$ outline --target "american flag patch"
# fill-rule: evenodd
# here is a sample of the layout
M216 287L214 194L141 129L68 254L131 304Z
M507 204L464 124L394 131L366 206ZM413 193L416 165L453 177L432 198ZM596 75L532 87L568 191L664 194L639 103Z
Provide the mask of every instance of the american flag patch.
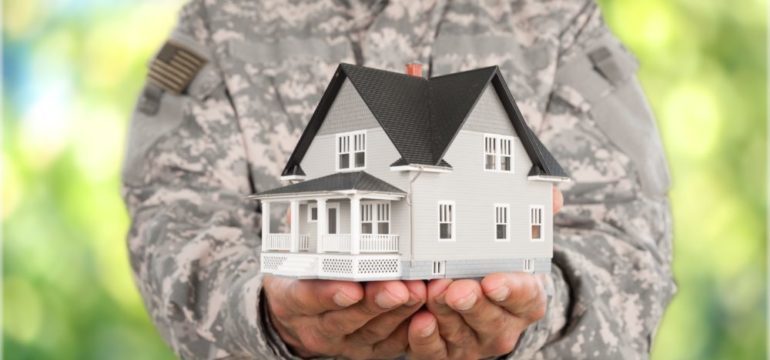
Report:
M162 48L150 65L148 77L151 81L165 90L170 91L176 94L180 94L185 91L198 72L205 65L206 60L176 43L167 42Z

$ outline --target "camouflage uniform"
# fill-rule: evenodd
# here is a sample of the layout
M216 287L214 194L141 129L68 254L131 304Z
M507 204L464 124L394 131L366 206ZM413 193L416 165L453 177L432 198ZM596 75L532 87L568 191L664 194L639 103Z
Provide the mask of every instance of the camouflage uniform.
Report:
M133 221L128 240L133 269L146 305L164 338L182 358L292 358L268 322L263 305L259 269L260 217L254 204L243 200L243 195L278 186L282 168L339 61L400 71L407 62L427 63L432 76L489 65L499 65L527 121L576 181L562 187L567 205L557 217L548 315L524 333L512 358L647 358L658 322L675 290L671 272L671 223L667 200L668 174L654 121L635 77L636 62L611 35L592 0L511 1L431 0L356 1L352 0L286 1L194 0L183 9L178 26L170 38L208 60L184 94L165 93L148 83L133 118L123 173L124 196Z

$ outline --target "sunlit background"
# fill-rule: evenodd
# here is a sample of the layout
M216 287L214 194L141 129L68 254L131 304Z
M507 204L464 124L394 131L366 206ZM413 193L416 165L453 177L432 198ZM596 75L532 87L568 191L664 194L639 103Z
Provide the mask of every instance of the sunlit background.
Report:
M174 24L181 0L17 0L3 2L3 98L2 169L3 275L3 353L9 359L75 358L80 359L152 359L173 357L148 319L131 277L123 238L129 223L119 195L119 171L127 122L145 73L145 64ZM675 270L680 290L665 317L654 346L653 359L732 359L765 358L766 330L766 150L766 4L761 1L645 0L601 0L607 22L642 62L640 77L655 110L672 167L674 185L671 196L675 218Z

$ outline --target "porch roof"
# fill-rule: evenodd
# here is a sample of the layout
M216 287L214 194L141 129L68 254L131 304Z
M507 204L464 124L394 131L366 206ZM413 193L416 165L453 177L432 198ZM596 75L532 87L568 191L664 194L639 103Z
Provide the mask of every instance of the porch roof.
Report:
M406 193L400 189L378 178L363 171L355 172L341 172L269 190L250 196L255 199L275 197L283 195L337 192L354 191L371 192L375 193L399 195L405 195Z

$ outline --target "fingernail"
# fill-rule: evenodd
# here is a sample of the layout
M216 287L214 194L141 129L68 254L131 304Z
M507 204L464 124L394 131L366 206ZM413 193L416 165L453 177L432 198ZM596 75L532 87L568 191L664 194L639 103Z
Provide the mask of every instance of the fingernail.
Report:
M506 286L501 286L493 290L488 293L491 298L496 301L500 302L505 300L508 296L510 292L509 288Z
M400 302L386 291L382 291L376 295L375 299L375 303L380 307L384 309L389 309L401 304Z
M345 293L340 291L336 293L333 297L333 299L334 303L341 307L347 307L357 302L356 300L350 297L346 294Z
M456 302L455 307L458 310L464 311L465 310L469 310L475 303L477 299L476 293L472 293L462 298Z
M431 335L432 335L436 328L436 323L434 320L430 325L421 330L420 335L423 337L427 337Z
M408 306L413 306L419 303L420 301L416 298L410 296L409 300L408 301L405 305Z

